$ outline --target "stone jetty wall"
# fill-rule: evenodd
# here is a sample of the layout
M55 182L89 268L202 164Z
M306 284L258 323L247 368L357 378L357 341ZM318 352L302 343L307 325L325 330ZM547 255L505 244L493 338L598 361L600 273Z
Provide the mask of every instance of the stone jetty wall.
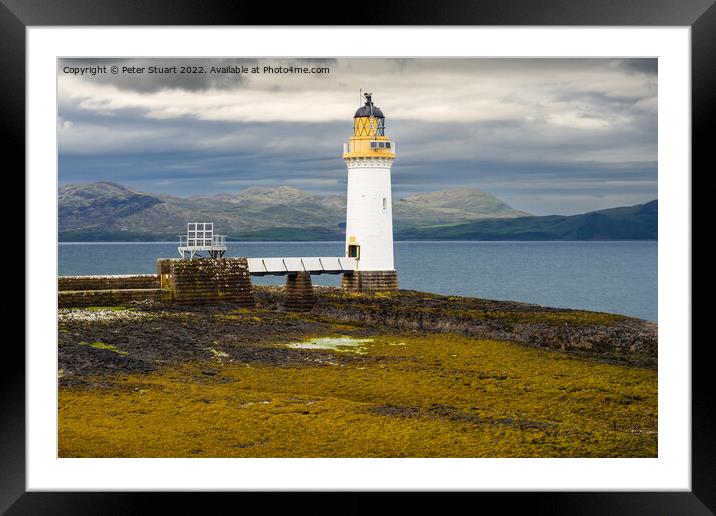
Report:
M117 306L133 301L147 300L186 305L204 305L222 303L229 303L245 307L255 307L254 291L246 258L221 258L217 259L201 258L186 260L178 258L157 259L156 274L100 276L62 276L58 278L58 303L60 307L105 306ZM393 271L358 271L343 274L342 283L343 290L350 292L382 292L399 290L397 272ZM316 299L309 271L286 274L283 308L292 311L308 311L313 308Z
M178 259L158 259L157 264L157 274L110 276L62 276L58 278L58 307L115 306L126 304L133 301L142 301L146 300L187 305L230 303L244 307L255 307L254 295L246 258L223 258L186 260Z
M246 258L226 258L214 259L202 258L190 260L175 259L161 260L158 264L159 277L168 275L166 280L170 289L173 293L173 301L178 304L190 305L224 303L230 303L239 305L243 307L255 307L254 293Z
M114 275L72 276L60 276L58 279L58 291L64 291L103 290L128 289L151 289L160 287L159 279L157 275L149 274L141 275Z
M171 302L172 297L171 292L166 289L107 289L99 290L60 291L58 297L58 308L77 307L100 306L120 306L135 301L144 301Z

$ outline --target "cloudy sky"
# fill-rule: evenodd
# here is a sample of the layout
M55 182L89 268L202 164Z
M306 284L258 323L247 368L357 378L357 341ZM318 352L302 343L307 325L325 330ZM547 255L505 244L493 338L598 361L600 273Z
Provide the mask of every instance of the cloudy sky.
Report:
M273 59L66 59L58 61L59 184L112 180L142 191L186 196L236 192L250 187L287 185L319 193L345 193L346 171L341 156L343 141L350 135L360 90L373 92L375 104L386 114L386 131L397 144L398 157L393 168L393 196L465 186L476 187L500 197L515 208L537 214L569 214L644 202L657 198L657 65L655 59L348 59L307 60ZM198 66L208 73L149 73L149 67ZM329 68L329 73L270 73L265 67ZM213 73L210 67L247 66L249 73ZM106 73L71 73L92 66L107 66ZM123 67L135 67L135 73L123 72Z

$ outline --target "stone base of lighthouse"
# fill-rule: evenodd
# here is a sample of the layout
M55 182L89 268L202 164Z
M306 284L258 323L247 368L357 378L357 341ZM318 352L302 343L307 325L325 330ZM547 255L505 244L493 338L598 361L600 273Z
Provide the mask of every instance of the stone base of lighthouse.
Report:
M355 271L351 273L344 273L342 277L342 289L349 292L375 292L396 291L399 287L397 272L396 270L390 270L386 271Z

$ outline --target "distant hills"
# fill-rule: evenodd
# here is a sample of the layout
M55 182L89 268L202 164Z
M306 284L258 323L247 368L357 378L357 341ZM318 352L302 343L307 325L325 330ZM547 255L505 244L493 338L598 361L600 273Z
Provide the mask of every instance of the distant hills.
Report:
M345 219L345 197L338 195L318 195L286 186L274 188L249 188L238 193L185 198L140 192L109 181L62 186L58 191L59 241L171 241L184 232L188 221L213 221L217 232L236 240L339 240L344 237ZM418 194L393 200L394 230L398 239L475 239L498 240L603 239L656 239L657 206L656 201L643 205L588 213L583 215L537 217L515 209L492 195L473 188L458 188L443 191Z
M534 216L505 219L480 220L458 224L415 228L402 231L400 235L402 239L457 240L656 240L658 236L658 201L654 200L645 204L615 208L569 216Z
M233 239L282 240L326 240L343 238L345 225L345 195L318 195L286 186L274 188L250 188L233 195L226 194L185 198L138 192L125 186L109 182L100 182L62 186L59 191L59 232L61 241L130 240L173 240L185 230L188 221L213 221L217 231ZM504 218L525 216L529 214L514 209L492 195L473 188L462 188L452 190L414 195L403 199L393 199L394 225L396 231L431 225L451 224L486 218Z

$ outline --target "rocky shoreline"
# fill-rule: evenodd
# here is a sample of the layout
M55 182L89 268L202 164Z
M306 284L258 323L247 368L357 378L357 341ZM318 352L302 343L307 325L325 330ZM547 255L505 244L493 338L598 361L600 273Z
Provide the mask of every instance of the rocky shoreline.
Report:
M228 304L185 306L147 301L129 303L125 306L60 309L58 313L58 415L60 457L654 457L658 454L657 325L617 315L407 291L353 295L334 288L316 288L316 301L310 312L286 310L282 288L255 287L256 308Z
M521 303L437 295L413 291L373 294L352 294L330 287L316 287L316 302L311 312L299 313L284 310L282 288L257 286L255 290L257 309L236 308L229 304L198 307L180 307L152 302L132 303L127 307L76 309L60 309L59 314L59 364L61 385L82 384L87 376L126 373L147 373L163 366L213 358L211 351L219 343L230 343L229 352L234 359L275 365L299 363L306 358L298 351L264 346L312 336L332 335L337 332L358 337L391 334L425 334L448 333L480 339L506 341L531 347L561 352L603 362L657 369L657 325L646 321L613 314L553 308Z
M658 327L655 323L616 314L557 308L524 303L432 294L423 292L403 290L395 293L365 294L352 294L328 287L315 287L317 300L311 314L346 323L391 328L397 330L417 330L431 332L450 332L477 338L509 341L533 347L573 353L636 366L656 368L658 349ZM282 288L278 287L256 287L257 304L263 308L280 309Z

